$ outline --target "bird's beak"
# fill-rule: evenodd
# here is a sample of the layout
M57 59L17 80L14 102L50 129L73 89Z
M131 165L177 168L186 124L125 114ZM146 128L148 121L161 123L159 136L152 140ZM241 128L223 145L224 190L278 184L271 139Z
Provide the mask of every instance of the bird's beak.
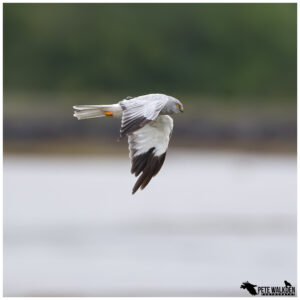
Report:
M184 107L182 105L180 108L180 112L184 112Z

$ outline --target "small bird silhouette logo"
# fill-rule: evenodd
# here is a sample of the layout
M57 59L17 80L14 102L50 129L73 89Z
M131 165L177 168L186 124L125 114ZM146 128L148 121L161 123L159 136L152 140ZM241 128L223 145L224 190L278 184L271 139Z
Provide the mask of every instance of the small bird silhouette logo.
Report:
M243 282L241 286L240 287L240 288L244 289L248 289L246 290L252 295L257 295L257 292L255 288L258 285L254 285L250 283L247 281L245 282Z
M291 284L289 282L285 280L284 282L286 287L291 287Z

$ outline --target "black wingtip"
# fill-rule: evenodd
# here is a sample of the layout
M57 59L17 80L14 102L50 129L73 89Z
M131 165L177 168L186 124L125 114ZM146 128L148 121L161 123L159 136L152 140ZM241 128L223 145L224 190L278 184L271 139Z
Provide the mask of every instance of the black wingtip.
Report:
M164 162L166 154L166 152L159 156L154 156L153 152L152 151L147 153L148 155L143 159L147 161L146 162L143 166L142 170L138 170L138 173L142 172L142 173L139 177L133 188L132 193L133 195L139 188L142 190L146 187L151 180L160 170Z

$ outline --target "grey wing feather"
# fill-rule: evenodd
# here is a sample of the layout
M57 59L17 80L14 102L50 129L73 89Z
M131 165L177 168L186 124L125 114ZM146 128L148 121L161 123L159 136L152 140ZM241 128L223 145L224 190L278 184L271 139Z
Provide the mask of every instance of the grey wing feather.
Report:
M141 128L151 121L155 120L166 103L168 98L163 96L149 95L145 95L147 96L142 96L128 100L124 100L119 102L120 105L123 111L120 133L120 138L121 138Z

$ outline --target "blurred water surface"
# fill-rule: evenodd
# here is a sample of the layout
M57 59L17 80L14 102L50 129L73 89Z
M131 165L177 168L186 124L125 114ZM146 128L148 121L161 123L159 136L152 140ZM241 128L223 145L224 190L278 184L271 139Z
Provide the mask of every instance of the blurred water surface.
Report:
M127 157L44 157L5 155L4 160L4 296L247 296L247 291L240 289L240 284L247 280L258 285L283 285L284 279L296 285L296 156L289 155L248 154L213 152L170 151L163 168L146 189L132 196L130 191L136 179L129 173L130 163Z

